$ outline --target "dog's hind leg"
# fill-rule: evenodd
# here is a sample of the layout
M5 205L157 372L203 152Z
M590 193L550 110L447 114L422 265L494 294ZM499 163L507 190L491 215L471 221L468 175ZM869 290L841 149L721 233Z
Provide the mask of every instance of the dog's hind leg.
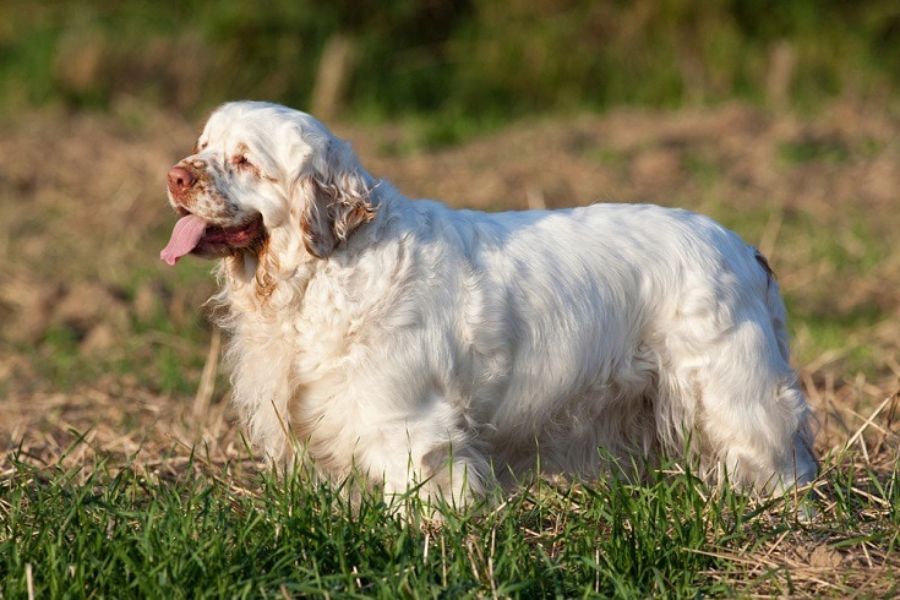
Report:
M773 323L769 308L760 297L747 295L722 308L721 304L711 309L683 315L680 328L669 336L666 343L678 350L667 355L678 357L676 364L669 365L668 376L678 393L670 393L667 401L682 404L672 414L690 415L690 422L684 424L691 428L696 436L692 443L699 446L702 463L708 468L713 460L726 469L731 482L750 485L761 491L780 491L794 484L811 481L816 475L817 465L812 449L808 425L809 411L804 396L786 359L786 345Z

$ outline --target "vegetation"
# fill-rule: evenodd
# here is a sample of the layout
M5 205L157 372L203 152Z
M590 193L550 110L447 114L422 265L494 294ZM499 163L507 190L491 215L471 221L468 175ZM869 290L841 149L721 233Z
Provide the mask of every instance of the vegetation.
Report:
M615 478L582 487L545 482L464 514L445 506L441 521L421 520L422 506L412 497L402 503L412 518L403 518L376 495L367 494L352 507L335 490L297 475L282 480L268 473L241 483L229 466L216 474L196 455L179 472L166 477L129 466L112 471L106 461L73 471L51 464L38 468L16 461L0 486L3 529L0 538L0 591L4 597L235 597L239 596L394 597L690 597L747 593L746 571L757 572L752 591L784 595L829 578L820 591L847 594L864 584L866 592L887 597L900 591L897 574L883 569L877 582L863 580L873 571L843 563L842 554L855 550L878 562L900 549L900 487L896 468L885 478L859 465L825 463L828 474L814 489L823 509L812 524L797 523L796 496L760 502L732 493L727 487L710 491L687 471L659 472L644 485L629 485ZM809 548L789 573L774 562L799 542ZM837 580L823 573L842 566Z
M180 111L202 112L223 99L239 97L265 98L309 108L326 48L340 39L349 43L348 59L339 66L344 92L332 99L357 116L392 117L424 114L466 123L503 122L523 114L549 110L600 109L627 103L659 107L737 98L809 108L843 95L882 101L894 98L900 84L900 10L890 1L769 0L593 2L589 0L389 1L352 1L272 0L262 5L238 1L187 0L165 6L136 1L92 0L55 1L7 0L0 9L0 107L60 103L70 106L107 106L124 96L137 95Z

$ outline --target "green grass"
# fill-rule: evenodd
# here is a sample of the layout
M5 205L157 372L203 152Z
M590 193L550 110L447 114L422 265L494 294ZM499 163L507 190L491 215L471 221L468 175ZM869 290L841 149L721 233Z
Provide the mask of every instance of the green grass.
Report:
M123 274L123 279L107 284L121 294L123 302L129 309L126 326L112 347L101 352L82 352L80 347L89 332L76 323L57 322L48 327L36 344L18 343L17 350L34 364L42 387L67 392L92 383L104 374L132 375L143 388L158 393L192 395L206 356L211 328L207 313L199 306L212 293L214 282L209 263L202 261L182 261L176 269L160 269L154 265L138 264ZM138 291L143 285L163 290L154 294L152 306L143 314L133 309ZM179 319L173 319L170 303L178 290L191 290L191 294L180 296ZM151 238L148 248L162 248L169 232L160 232ZM56 274L51 268L48 278Z
M592 596L693 598L708 595L731 596L738 592L728 574L740 565L727 557L735 554L751 561L781 536L800 536L844 554L867 544L892 557L900 550L900 492L896 468L888 478L847 463L831 471L823 488L832 504L809 525L798 524L791 497L758 503L725 488L713 491L689 474L652 476L646 485L632 485L615 478L588 485L556 485L545 482L464 513L443 507L443 525L421 521L417 499L405 499L410 518L399 517L376 493L366 493L354 507L329 485L311 483L299 475L282 479L266 473L251 476L237 488L230 473L198 469L199 457L173 477L150 476L128 466L114 472L102 461L83 471L52 467L35 468L11 456L11 468L0 484L0 595L5 598L26 597L29 568L36 597L246 597L296 595L319 597L581 597ZM771 592L791 590L786 574L769 568L758 581L745 580L741 586L761 585ZM880 589L898 591L895 577L884 580Z
M78 330L62 325L50 327L36 347L21 345L22 354L30 358L40 378L40 387L68 392L96 381L103 374L113 373L119 376L130 374L145 389L156 393L190 395L195 391L196 383L205 360L210 328L202 314L191 314L189 323L181 327L176 326L166 314L161 312L148 322L134 319L130 331L141 337L122 340L113 348L105 352L82 352L78 349L83 341Z
M801 164L814 162L841 163L847 161L850 155L846 146L835 140L824 140L810 139L783 143L780 148L780 156L787 164Z
M814 0L771 2L673 0L657 3L599 3L586 0L535 3L508 1L476 3L389 1L378 3L379 10L360 10L355 3L317 3L306 0L272 0L260 11L238 1L185 0L160 11L140 1L74 0L67 2L8 0L0 6L0 113L15 114L23 107L48 104L105 109L124 98L136 98L199 115L217 102L238 97L266 98L308 109L325 47L339 36L351 42L355 57L347 71L345 97L337 99L349 114L393 118L413 114L440 119L422 135L424 141L438 145L454 142L489 123L506 122L526 114L577 109L602 109L623 104L666 107L739 98L763 103L770 101L772 70L782 73L781 93L794 107L815 109L833 97L874 98L896 95L900 82L898 10L892 3L875 1L854 3ZM776 47L793 56L788 71L772 69ZM819 154L816 148L787 149L801 160Z

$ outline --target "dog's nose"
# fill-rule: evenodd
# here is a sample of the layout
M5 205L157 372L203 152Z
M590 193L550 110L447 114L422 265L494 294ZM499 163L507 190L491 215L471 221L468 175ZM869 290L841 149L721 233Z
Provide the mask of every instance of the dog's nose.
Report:
M196 181L195 175L188 169L179 165L172 167L168 174L168 186L171 192L176 195L184 192L192 187Z

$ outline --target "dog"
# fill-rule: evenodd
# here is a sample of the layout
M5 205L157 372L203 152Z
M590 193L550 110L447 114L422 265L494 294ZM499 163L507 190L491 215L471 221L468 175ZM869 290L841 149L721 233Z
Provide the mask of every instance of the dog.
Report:
M809 427L810 412L789 361L785 309L773 274L762 254L713 220L687 211L651 205L600 204L564 210L491 213L452 209L436 201L409 199L362 168L352 149L312 116L277 104L244 101L225 104L211 114L193 152L168 172L168 200L180 217L160 258L172 265L187 253L216 260L221 289L212 300L226 309L220 323L231 335L226 356L232 367L233 398L255 443L271 461L288 465L301 451L324 477L338 482L356 473L390 493L402 493L414 485L426 497L447 496L462 502L536 472L591 479L608 472L611 462L658 461L662 455L696 457L705 474L771 493L813 480L818 470Z

